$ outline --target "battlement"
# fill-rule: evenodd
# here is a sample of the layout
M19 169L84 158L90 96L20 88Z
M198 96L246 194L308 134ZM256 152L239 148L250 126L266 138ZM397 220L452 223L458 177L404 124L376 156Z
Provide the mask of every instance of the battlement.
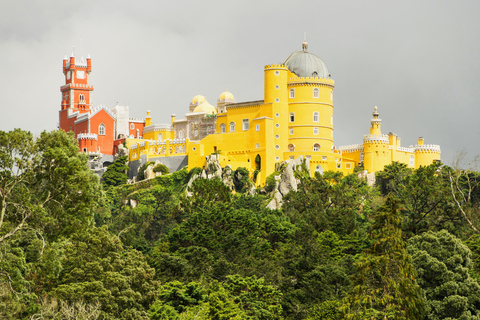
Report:
M93 90L93 86L92 85L88 85L79 83L67 83L69 84L62 85L60 88L61 91L63 91L67 89L82 89Z
M350 145L342 146L338 147L338 151L339 150L343 153L349 153L362 151L364 149L364 145L362 144L352 144L354 145Z
M77 137L78 140L98 140L98 138L97 134L91 133L80 133L82 134L78 134Z
M440 147L439 145L429 144L424 144L420 145L415 145L414 150L416 153L419 152L426 152L441 153Z
M364 143L384 143L388 144L389 143L389 139L388 135L384 134L377 135L375 134L367 134L369 135L364 135L364 140L363 138Z
M283 69L288 70L287 66L284 64L272 64L271 65L267 65L263 68L266 70L271 69Z
M288 80L288 85L297 84L307 84L311 83L316 84L321 84L326 85L332 87L334 87L335 83L334 80L328 78L308 77L290 77Z
M412 153L414 152L414 148L412 147L397 147L397 149L395 150L399 151Z

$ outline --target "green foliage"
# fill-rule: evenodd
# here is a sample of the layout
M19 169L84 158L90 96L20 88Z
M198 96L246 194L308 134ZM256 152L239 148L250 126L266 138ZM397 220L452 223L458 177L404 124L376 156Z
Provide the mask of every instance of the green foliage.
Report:
M407 176L411 174L412 170L408 168L406 164L394 161L391 165L386 165L382 171L376 173L376 185L379 189L382 195L386 196L392 192L395 192L402 183L403 179Z
M424 289L427 319L478 319L480 307L480 285L469 275L469 270L472 266L471 253L467 246L454 236L444 230L439 232L428 232L411 238L408 242L408 250L413 258L413 262L418 274L417 282Z
M266 192L272 192L274 189L276 185L276 182L275 177L279 175L280 173L276 171L275 171L266 178L265 189Z
M125 165L129 158L126 156L122 156L117 159L109 166L105 172L102 177L102 184L104 188L111 186L118 186L126 183L128 177L126 173L129 168Z
M385 204L374 217L375 221L370 230L369 236L373 242L372 246L366 250L365 254L355 262L358 272L354 278L355 287L344 300L344 304L341 309L346 319L421 319L425 313L424 302L421 289L415 281L415 271L412 264L412 258L408 254L402 239L401 224L401 218L397 201L391 197L388 197Z
M153 172L157 173L160 172L163 174L167 174L171 172L170 171L166 165L160 163L158 164L153 168Z
M252 183L249 178L249 172L246 168L242 167L238 167L234 172L233 180L236 192L245 193L251 187Z

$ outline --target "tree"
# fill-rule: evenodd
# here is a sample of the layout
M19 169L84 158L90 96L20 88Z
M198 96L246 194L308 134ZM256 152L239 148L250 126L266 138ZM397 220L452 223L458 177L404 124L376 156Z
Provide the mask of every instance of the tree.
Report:
M102 185L105 187L113 186L117 186L123 184L125 184L128 178L126 172L130 168L125 164L128 160L128 156L122 156L117 159L109 166L105 172L102 177Z
M457 238L445 230L438 232L427 232L409 239L407 248L413 259L413 263L417 271L417 282L424 289L427 319L463 319L467 320L479 319L480 313L480 285L470 276L469 271L472 267L471 253L468 247Z
M384 206L379 209L369 234L373 244L355 264L359 271L354 278L355 287L344 300L344 304L341 308L345 319L421 319L424 314L424 304L421 289L415 281L415 271L412 264L412 258L408 254L402 239L401 224L401 218L397 201L393 197L388 197Z

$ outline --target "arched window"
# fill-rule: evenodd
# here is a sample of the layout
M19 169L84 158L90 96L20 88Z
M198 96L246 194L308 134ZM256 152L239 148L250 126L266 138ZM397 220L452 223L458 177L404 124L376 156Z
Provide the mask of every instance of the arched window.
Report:
M289 144L288 147L289 152L294 152L295 150L295 146L293 144Z
M319 174L323 174L323 169L321 165L317 165L315 169L315 172L318 172Z
M320 151L320 145L317 143L316 142L313 146L313 151Z
M314 88L313 91L313 98L319 98L319 90L318 88Z
M180 130L178 135L179 137L179 139L184 139L184 131L182 130Z
M163 141L163 134L161 133L159 133L158 138L159 141Z
M79 97L79 103L81 104L85 104L85 98L83 94L80 94Z
M319 128L318 127L314 127L313 132L313 134L318 135L319 131Z
M289 92L289 98L295 98L295 89L290 89Z
M220 126L220 133L225 133L226 131L226 127L225 123L222 123Z
M319 122L319 114L318 112L314 112L313 115L313 122Z
M361 152L360 155L360 162L363 162L364 160L364 152Z
M131 123L130 125L130 129L133 130L135 129L135 127L134 123Z
M235 132L235 124L236 123L232 122L230 124L230 132Z
M101 135L105 135L106 129L105 125L103 123L99 125L98 130L98 134Z

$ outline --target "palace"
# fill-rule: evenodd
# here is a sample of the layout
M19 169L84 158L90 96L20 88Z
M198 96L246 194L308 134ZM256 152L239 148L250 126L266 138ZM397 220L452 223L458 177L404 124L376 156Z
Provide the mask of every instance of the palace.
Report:
M400 138L392 133L382 135L379 114L375 106L369 134L364 135L362 144L339 147L334 147L333 96L334 82L330 77L326 64L317 56L309 52L307 43L303 42L301 51L294 52L281 64L267 65L264 69L264 100L236 102L232 93L225 91L219 97L215 106L209 103L204 96L198 95L193 98L183 119L178 119L173 114L170 123L153 125L150 110L144 120L128 119L128 107L115 106L111 111L103 107L91 108L89 94L93 89L88 83L88 75L91 70L90 58L76 65L74 57L64 61L65 85L61 87L62 95L62 109L60 113L60 128L75 131L82 152L115 154L118 144L125 143L129 149L131 176L135 175L139 166L148 161L159 161L174 171L185 167L205 167L208 156L215 156L223 167L228 165L234 170L239 167L246 167L252 174L256 171L258 184L264 184L267 176L274 172L277 163L302 156L309 161L312 174L329 170L340 171L346 174L352 173L357 166L371 172L381 171L385 165L396 161L407 164L408 167L415 168L440 160L440 146L424 144L423 138L419 138L416 147L400 147Z

